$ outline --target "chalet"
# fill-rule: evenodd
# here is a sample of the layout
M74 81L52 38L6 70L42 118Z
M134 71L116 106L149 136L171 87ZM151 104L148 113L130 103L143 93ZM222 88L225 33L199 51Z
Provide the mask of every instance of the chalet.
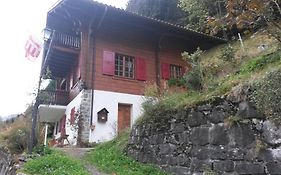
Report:
M56 139L67 136L71 145L86 143L107 141L123 130L132 126L136 120L142 113L141 105L143 101L144 87L147 82L155 83L159 88L168 78L181 76L186 68L185 63L181 58L181 52L186 51L194 51L197 47L208 49L225 41L220 39L159 20L129 12L90 0L61 0L48 13L47 17L46 28L50 36L46 38L45 42L42 66L42 70L50 70L52 79L56 80L56 91L48 93L51 100L39 106L39 116L40 122L55 123L54 135Z

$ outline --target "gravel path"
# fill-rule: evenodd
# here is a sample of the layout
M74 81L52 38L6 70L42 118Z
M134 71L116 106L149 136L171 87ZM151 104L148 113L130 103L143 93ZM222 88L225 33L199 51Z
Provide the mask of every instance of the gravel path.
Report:
M87 161L85 161L84 157L86 153L93 149L94 148L74 148L68 147L70 148L55 148L60 151L61 151L74 158L77 159L81 160L85 166L88 171L93 175L107 175L105 174L100 172L93 166Z

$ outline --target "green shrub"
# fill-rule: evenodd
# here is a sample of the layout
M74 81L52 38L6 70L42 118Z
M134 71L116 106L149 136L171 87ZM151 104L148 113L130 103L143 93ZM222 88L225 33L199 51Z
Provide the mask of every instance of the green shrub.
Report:
M36 145L38 146L34 147L33 152L38 154L42 156L47 155L52 153L52 151L49 147L42 145Z
M29 131L26 127L15 127L11 129L8 134L4 136L4 140L6 140L8 145L7 146L12 153L21 153L26 149L28 145L29 135L30 132Z
M53 153L43 156L27 162L24 166L24 167L23 171L29 174L34 175L85 175L90 175L79 161L72 159L61 153L57 152L53 152Z
M280 52L279 52L272 54L258 57L255 59L251 60L243 66L242 67L240 72L253 72L255 71L264 69L268 64L274 63L280 61Z
M202 89L202 79L201 72L198 66L194 66L191 71L190 70L187 74L186 73L183 77L186 83L186 87L191 90L197 91Z
M186 87L189 89L194 90L201 90L202 88L203 75L200 64L201 64L202 54L204 53L200 48L196 48L198 49L194 53L190 53L186 52L182 53L183 60L185 60L188 64L192 66L192 69L182 77L186 83Z
M221 52L221 59L225 61L233 62L234 61L235 51L233 47L229 44L221 50L222 54Z
M270 119L275 122L279 124L281 123L281 85L280 87L281 81L281 71L280 69L278 70L272 71L266 74L264 78L257 82L253 85L253 93L251 93L250 98L256 105L256 107Z
M184 78L182 77L180 78L172 78L168 80L168 83L169 87L174 86L180 87L185 86L186 86L186 82Z

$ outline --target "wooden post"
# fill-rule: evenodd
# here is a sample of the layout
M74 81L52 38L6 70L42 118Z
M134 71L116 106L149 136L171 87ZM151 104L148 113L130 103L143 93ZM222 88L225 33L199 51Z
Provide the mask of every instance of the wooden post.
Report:
M45 127L45 133L44 142L44 146L47 146L47 140L48 128L48 124L46 124Z

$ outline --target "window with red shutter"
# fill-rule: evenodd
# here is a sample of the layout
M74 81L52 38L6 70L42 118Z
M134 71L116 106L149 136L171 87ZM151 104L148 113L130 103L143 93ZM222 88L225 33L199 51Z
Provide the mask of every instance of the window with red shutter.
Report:
M146 67L145 60L142 58L136 58L136 79L138 80L145 81L146 79Z
M108 75L114 75L115 63L115 53L113 52L108 51L104 51L103 56L103 74Z
M161 72L162 70L162 78L167 80L168 79L170 78L170 64L166 63L162 63L161 69L162 67Z
M65 132L66 119L66 115L64 115L61 120L60 123L61 121L60 126L61 126L60 129L61 135L65 135L66 130Z

